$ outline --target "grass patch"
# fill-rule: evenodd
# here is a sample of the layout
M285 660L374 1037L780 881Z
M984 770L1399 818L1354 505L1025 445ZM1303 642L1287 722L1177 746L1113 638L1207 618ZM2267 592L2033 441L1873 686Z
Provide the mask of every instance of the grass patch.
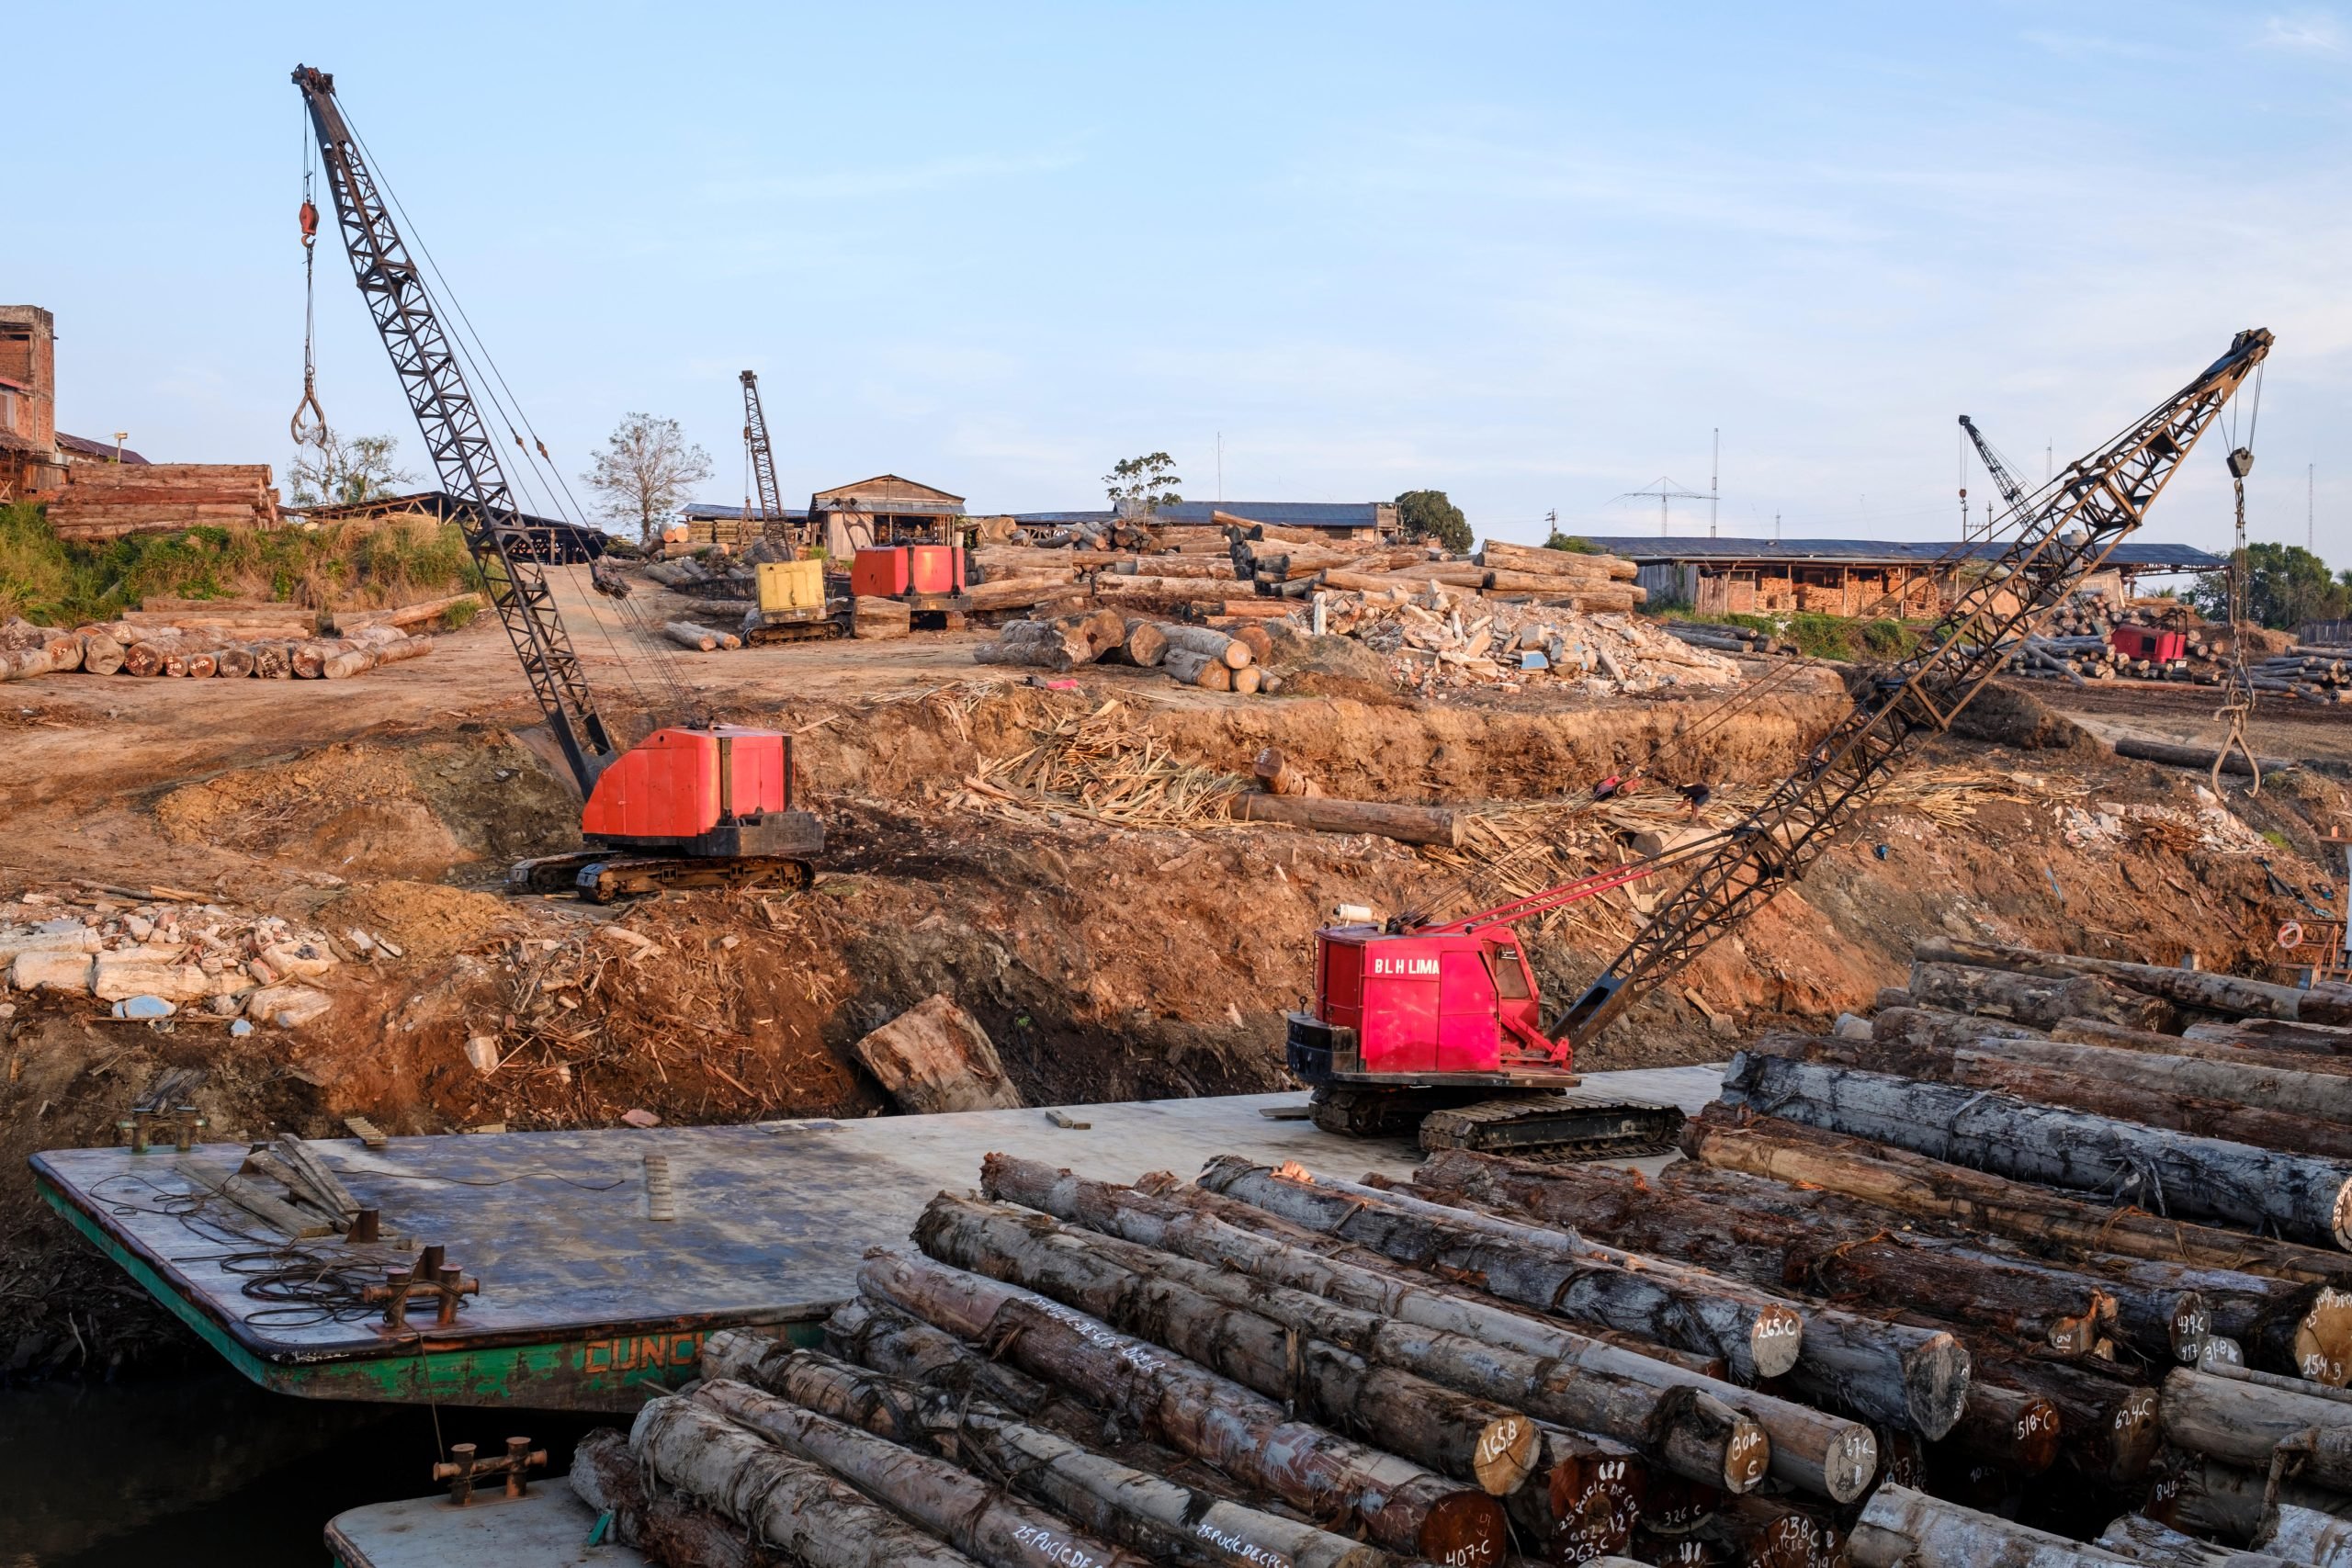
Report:
M38 504L0 505L0 620L17 615L43 625L70 626L109 618L153 597L271 601L313 609L371 608L482 587L456 525L419 519L368 527L354 524L260 530L200 526L175 533L141 534L102 544L74 544L55 537Z
M1696 613L1680 606L1659 605L1653 613L1673 612L1679 619L1744 627L1793 642L1804 656L1849 662L1900 660L1917 652L1922 645L1924 626L1888 618L1843 617L1816 613L1764 614Z

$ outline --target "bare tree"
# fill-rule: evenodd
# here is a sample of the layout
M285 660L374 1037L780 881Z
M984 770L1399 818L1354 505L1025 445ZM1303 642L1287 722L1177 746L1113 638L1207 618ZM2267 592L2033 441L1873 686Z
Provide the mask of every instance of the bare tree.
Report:
M292 503L298 506L348 504L369 501L395 493L399 488L414 482L414 476L393 466L398 439L390 434L356 436L347 440L322 423L305 440L291 465Z
M605 516L637 522L640 541L650 546L666 518L684 503L694 487L710 477L714 467L706 450L686 441L677 421L633 412L620 423L604 446L592 454L592 466L582 479L600 494Z

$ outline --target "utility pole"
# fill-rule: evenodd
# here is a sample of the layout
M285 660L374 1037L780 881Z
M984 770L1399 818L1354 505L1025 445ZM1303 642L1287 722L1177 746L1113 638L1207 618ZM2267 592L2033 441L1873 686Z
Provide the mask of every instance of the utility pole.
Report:
M1774 539L1776 543L1781 541L1781 514L1776 512L1774 518Z
M2315 464L2307 464L2307 550L2315 553Z
M1712 432L1710 499L1710 539L1717 536L1717 512L1719 498L1720 429L1716 426Z

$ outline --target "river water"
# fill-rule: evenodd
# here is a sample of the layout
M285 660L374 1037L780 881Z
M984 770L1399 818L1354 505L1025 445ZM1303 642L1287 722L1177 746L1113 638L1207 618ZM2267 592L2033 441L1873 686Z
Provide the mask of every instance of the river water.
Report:
M427 1408L307 1401L266 1393L224 1366L164 1379L105 1384L60 1382L0 1392L0 1568L320 1568L328 1561L322 1536L326 1520L351 1506L433 1493L428 1468L437 1456L434 1413ZM485 1453L499 1452L510 1432L550 1450L550 1473L561 1473L579 1436L613 1419L446 1407L439 1412L440 1433L447 1442L475 1441Z

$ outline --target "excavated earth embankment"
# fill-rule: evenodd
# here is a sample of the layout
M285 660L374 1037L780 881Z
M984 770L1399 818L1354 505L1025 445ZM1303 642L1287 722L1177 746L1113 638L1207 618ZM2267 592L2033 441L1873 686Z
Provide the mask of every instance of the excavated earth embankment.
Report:
M689 894L604 909L495 891L506 861L575 842L576 805L531 736L464 716L214 750L126 735L110 768L28 791L15 847L0 844L0 921L81 919L106 944L172 910L181 929L230 930L264 912L316 935L332 962L305 980L331 1003L309 1022L240 1033L193 1009L162 1028L108 1018L94 998L13 991L0 1030L0 1370L101 1369L176 1352L186 1341L130 1282L36 1206L22 1162L40 1147L112 1141L114 1121L166 1078L221 1137L338 1134L352 1114L395 1133L610 1125L633 1110L677 1122L885 1112L888 1101L850 1050L859 1036L933 993L952 994L985 1025L1022 1095L1035 1104L1279 1089L1283 1014L1311 987L1311 932L1337 903L1466 909L1616 860L1694 824L1678 784L1710 785L1703 821L1734 821L1840 711L1834 680L1797 682L1723 724L1709 696L1412 704L1339 674L1278 700L1238 701L1107 673L1071 691L962 682L886 700L794 699L729 715L796 731L802 786L831 836L818 886L796 896ZM1804 880L1642 1004L1586 1060L1593 1067L1715 1059L1733 1038L1785 1020L1818 1023L1901 981L1912 941L1929 932L2252 971L2346 818L2343 790L2301 772L2217 799L2191 774L2114 759L2025 699L1963 738L1931 744ZM1338 797L1453 807L1470 814L1458 851L1233 822L1222 806L1270 745ZM1636 889L1556 916L1534 947L1547 989L1566 993L1603 965L1645 911ZM1590 785L1638 769L1646 787L1596 806ZM230 987L254 956L208 946Z

